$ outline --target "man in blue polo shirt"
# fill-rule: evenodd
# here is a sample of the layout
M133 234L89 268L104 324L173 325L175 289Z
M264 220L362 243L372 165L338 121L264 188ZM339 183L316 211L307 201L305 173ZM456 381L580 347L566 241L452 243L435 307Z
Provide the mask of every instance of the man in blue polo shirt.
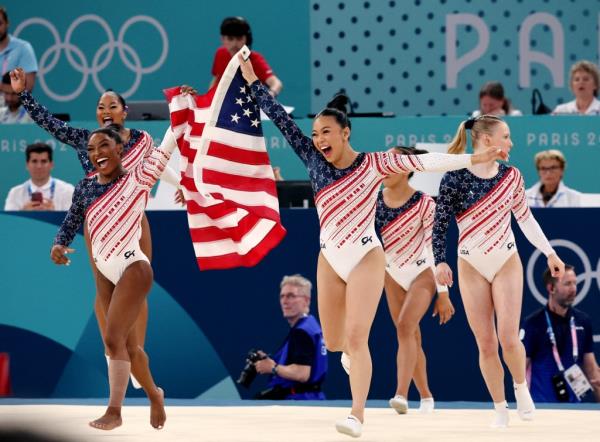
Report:
M543 278L545 287L548 293L548 302L546 306L535 312L526 319L521 333L527 356L527 374L532 397L535 402L575 402L596 400L600 402L600 371L593 350L593 333L590 318L583 312L572 307L577 293L577 280L573 265L566 265L563 279L553 278L548 269L544 272Z
M325 396L321 389L327 370L327 353L323 340L321 327L314 316L309 313L312 283L301 275L284 276L280 286L280 303L284 317L288 322L291 328L282 346L272 358L267 357L255 363L256 371L261 374L270 374L271 378L268 385L269 389L262 393L258 398L267 399L322 400Z
M0 77L18 67L22 67L26 73L26 88L29 92L33 89L38 68L37 62L34 51L30 43L26 41L8 34L9 23L7 11L4 7L0 6Z

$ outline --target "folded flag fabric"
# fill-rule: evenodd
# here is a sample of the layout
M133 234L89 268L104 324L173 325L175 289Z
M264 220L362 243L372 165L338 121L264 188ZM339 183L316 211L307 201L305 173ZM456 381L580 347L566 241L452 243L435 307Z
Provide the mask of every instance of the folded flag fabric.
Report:
M281 223L274 175L266 149L260 118L260 112L241 74L238 60L236 55L230 62L218 85L204 95L182 95L178 86L164 91L170 106L171 123L181 154L181 183L187 203L188 223L198 264L201 270L254 266L284 238L286 232Z

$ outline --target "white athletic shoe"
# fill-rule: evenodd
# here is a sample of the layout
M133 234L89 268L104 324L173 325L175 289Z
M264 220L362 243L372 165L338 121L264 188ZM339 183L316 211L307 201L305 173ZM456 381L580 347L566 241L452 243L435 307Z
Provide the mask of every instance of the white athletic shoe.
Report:
M522 384L518 385L514 383L515 396L517 404L517 411L520 418L525 421L530 421L534 419L535 409L535 405L532 399L531 395L526 382Z
M434 410L435 405L434 404L434 400L431 396L430 398L422 398L420 402L420 406L419 407L418 412L426 414L432 413Z
M342 352L341 359L341 364L345 372L349 375L350 373L350 367L351 363L349 355L344 352Z
M401 395L396 395L395 397L389 400L389 405L399 414L406 414L408 410L408 403L406 398L405 398Z
M349 415L346 419L340 420L336 422L336 430L339 432L356 438L361 436L362 432L362 424L354 415Z

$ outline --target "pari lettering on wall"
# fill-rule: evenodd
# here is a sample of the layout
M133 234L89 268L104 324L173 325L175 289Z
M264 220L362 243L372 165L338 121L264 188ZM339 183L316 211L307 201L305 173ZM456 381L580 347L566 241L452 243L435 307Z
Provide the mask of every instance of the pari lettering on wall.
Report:
M424 115L467 114L477 108L479 88L487 81L501 81L514 106L526 113L531 113L530 99L533 88L541 89L545 103L552 107L573 98L568 86L570 66L579 59L598 60L600 5L597 1L514 0L475 2L470 0L392 1L347 1L329 2L312 0L311 6L312 109L321 109L337 91L345 90L353 101L355 110L360 112L393 111L401 115Z

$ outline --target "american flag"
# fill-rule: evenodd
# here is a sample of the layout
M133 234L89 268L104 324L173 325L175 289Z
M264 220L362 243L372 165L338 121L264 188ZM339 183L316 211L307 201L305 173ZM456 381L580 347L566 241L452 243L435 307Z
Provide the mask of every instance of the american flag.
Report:
M196 257L200 270L255 266L273 248L281 241L286 232L281 224L277 194L273 172L266 149L260 118L260 112L241 74L237 57L232 58L217 87L202 96L181 96L179 87L165 90L171 113L171 123L181 154L181 182L187 202L188 221Z

